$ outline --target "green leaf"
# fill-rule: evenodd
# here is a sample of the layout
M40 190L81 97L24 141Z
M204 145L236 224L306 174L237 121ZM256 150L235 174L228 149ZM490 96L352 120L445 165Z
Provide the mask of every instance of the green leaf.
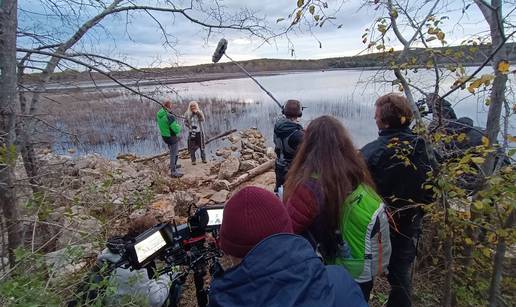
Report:
M309 10L310 14L314 15L315 11L315 6L313 5L312 4L309 8Z
M298 0L297 3L297 7L300 8L303 6L304 2L304 0Z

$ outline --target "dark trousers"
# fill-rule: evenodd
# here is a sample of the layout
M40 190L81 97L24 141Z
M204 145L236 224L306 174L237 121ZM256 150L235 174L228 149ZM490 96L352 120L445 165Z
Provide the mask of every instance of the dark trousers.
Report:
M367 301L365 302L369 302L370 294L372 290L374 282L374 280L370 280L372 281L362 283L358 283L362 291L364 298Z
M277 161L275 165L275 172L276 182L274 191L277 192L279 187L281 187L285 182L286 176L288 171L288 167L285 165Z
M202 162L206 161L206 157L203 142L203 137L200 132L191 132L188 141L188 148L192 162L196 162L196 153L197 149L200 149L201 156Z
M391 287L391 290L387 304L388 307L411 307L411 268L415 258L416 254L415 238L411 237L406 237L400 234L395 234L391 236L392 253L389 261L388 272L388 280Z

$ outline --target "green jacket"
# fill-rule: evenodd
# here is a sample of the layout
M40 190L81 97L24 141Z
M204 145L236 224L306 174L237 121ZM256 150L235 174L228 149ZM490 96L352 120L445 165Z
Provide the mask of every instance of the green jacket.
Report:
M161 108L156 115L157 124L160 131L161 136L164 137L178 136L181 131L181 126L174 116L170 114L163 108Z
M343 205L342 220L340 227L340 231L343 239L350 249L350 254L344 255L342 252L335 260L335 264L339 264L344 266L357 282L366 282L371 280L375 276L387 271L391 250L388 218L383 201L372 188L362 183L348 196Z

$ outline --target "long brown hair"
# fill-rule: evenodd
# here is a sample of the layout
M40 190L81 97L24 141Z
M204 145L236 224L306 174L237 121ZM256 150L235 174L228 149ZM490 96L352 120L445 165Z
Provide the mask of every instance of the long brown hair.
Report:
M301 145L289 169L285 185L284 200L288 200L298 186L308 181L315 176L322 190L324 202L321 207L320 220L323 224L320 228L322 237L317 238L326 257L333 258L337 251L337 243L335 239L335 232L340 229L341 213L341 207L343 202L347 197L359 184L364 183L374 188L374 185L368 171L365 161L355 148L344 126L335 118L331 116L322 116L311 121L307 128Z

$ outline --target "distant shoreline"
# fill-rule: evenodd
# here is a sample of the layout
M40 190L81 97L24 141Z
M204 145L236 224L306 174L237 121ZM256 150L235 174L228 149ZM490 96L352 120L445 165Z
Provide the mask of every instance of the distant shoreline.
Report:
M235 79L247 78L246 74L242 72L230 72L226 73L194 73L168 77L143 80L132 78L116 79L125 85L132 87L137 87L159 85L165 85L189 83L195 83L211 81ZM46 92L52 93L68 91L85 91L103 89L118 88L121 86L111 80L100 80L96 81L73 81L49 83L46 88ZM320 72L339 71L365 71L385 69L385 67L378 66L374 67L367 67L340 68L318 69L307 69L289 70L269 71L255 72L251 73L252 76L259 77L275 76L282 75L300 73ZM464 67L476 67L482 63L476 64L472 63ZM425 68L423 66L419 68Z

